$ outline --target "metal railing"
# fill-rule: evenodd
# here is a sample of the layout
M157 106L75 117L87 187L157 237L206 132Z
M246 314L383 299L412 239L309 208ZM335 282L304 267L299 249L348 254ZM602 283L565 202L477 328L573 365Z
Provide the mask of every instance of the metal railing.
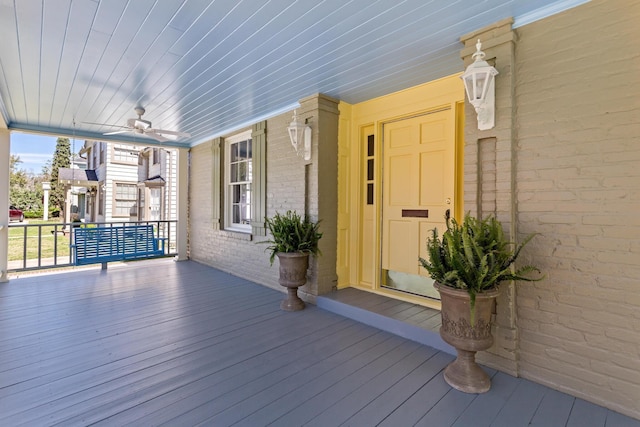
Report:
M118 221L85 223L81 222L63 223L15 224L9 224L8 228L9 234L9 246L8 273L44 269L48 269L74 266L74 259L71 247L73 240L72 234L74 229L80 227L85 228L136 225L153 225L156 237L166 239L165 250L165 256L174 256L178 255L176 242L177 220L160 220L158 221Z

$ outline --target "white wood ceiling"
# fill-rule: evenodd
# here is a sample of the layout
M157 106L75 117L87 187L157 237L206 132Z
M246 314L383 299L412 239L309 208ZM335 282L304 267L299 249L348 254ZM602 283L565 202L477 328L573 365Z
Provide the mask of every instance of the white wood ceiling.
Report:
M191 146L235 128L292 108L300 98L320 92L353 104L462 71L460 36L507 17L515 17L517 24L523 24L586 2L582 0L203 0L0 0L0 112L10 129L109 140L101 134L115 128L84 123L88 122L121 125L134 115L133 108L139 105L146 109L145 119L152 121L154 127L192 133L192 137L173 144ZM154 143L153 139L116 135L117 140Z

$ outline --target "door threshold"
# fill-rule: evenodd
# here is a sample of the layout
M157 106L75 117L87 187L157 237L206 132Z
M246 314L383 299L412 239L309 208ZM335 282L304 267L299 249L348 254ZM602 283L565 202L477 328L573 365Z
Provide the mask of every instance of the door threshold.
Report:
M318 307L379 329L383 330L450 354L455 355L456 351L453 347L443 341L439 333L441 322L440 311L420 305L402 301L381 295L368 292L353 288L345 288L317 297L316 303Z

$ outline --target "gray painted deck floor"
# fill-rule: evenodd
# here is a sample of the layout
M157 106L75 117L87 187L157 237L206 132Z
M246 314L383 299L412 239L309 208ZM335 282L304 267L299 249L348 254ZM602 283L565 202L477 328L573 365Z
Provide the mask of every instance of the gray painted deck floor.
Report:
M640 426L640 422L528 381L492 371L492 391L481 395L464 394L451 389L442 379L441 370L453 359L449 354L314 306L293 314L278 310L283 294L196 263L161 260L115 267L24 277L0 285L0 425L148 425L335 426L408 426L415 425L438 426Z

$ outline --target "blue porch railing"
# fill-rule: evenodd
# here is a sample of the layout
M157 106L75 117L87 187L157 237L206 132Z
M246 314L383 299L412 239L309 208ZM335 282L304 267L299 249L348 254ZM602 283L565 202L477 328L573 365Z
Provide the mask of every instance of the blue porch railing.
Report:
M72 241L72 233L75 228L105 227L135 225L153 225L156 239L165 239L165 256L174 256L178 254L176 242L177 220L164 220L160 221L121 221L82 223L77 222L71 223L10 224L8 227L9 231L9 252L8 273L35 270L68 267L74 266L74 259L71 247Z

